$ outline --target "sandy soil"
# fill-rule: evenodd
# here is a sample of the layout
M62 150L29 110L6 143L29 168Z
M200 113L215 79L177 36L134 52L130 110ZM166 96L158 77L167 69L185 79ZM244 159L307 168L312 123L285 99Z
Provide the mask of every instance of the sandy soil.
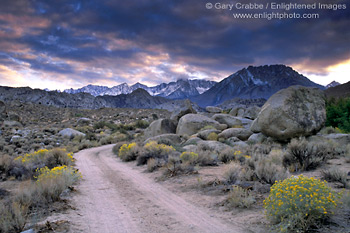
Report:
M71 232L183 232L244 232L244 228L232 221L225 221L217 214L204 205L200 206L194 204L159 183L155 182L149 175L142 173L141 169L132 163L124 163L117 159L112 153L112 145L80 151L75 156L77 160L76 165L84 177L77 188L78 192L73 198L72 205L77 209L69 211L65 216L71 224Z

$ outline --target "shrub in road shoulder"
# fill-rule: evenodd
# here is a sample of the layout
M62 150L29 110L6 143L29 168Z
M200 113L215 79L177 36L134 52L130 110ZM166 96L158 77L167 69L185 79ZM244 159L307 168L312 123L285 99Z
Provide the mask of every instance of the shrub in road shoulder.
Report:
M128 144L124 144L119 148L118 155L122 160L123 161L127 162L128 161L132 161L136 159L139 154L139 148L137 144L135 143L132 143Z
M264 207L266 211L267 218L275 225L274 228L280 232L304 232L314 226L322 220L330 215L339 202L340 194L335 192L329 187L327 185L325 181L321 181L312 177L310 178L301 175L298 177L292 177L280 182L276 182L271 188L270 194L268 198L264 200Z
M164 144L160 144L155 141L150 141L143 147L143 151L139 155L137 158L137 165L143 165L147 163L148 159L153 158L164 159L166 162L168 159L169 155L170 155L176 151L172 146L169 146Z
M44 200L48 203L59 200L60 194L66 189L71 186L80 178L81 178L81 174L74 168L63 165L64 166L53 167L55 168L50 169L47 167L42 168L37 170L38 175L34 178L37 178L35 185L35 194L42 196Z

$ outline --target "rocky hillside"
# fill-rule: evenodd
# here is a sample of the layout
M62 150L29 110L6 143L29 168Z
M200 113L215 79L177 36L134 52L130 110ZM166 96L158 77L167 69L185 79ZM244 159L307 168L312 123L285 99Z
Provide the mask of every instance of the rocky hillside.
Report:
M350 97L350 81L344 84L338 85L334 87L331 87L326 90L325 89L325 93L327 97L327 98L336 97L336 98L343 97Z
M324 87L313 82L297 72L290 67L283 65L266 65L257 67L250 66L239 71L231 75L215 85L211 89L196 97L190 98L195 102L202 107L210 105L217 105L227 100L235 98L252 99L264 98L267 99L278 91L293 85L299 85L309 87L317 87L324 90Z
M88 93L94 96L100 96L109 95L114 96L124 94L129 94L139 88L146 90L150 95L163 97L171 99L182 99L201 94L216 84L217 83L213 81L201 80L188 80L180 79L175 82L163 83L153 87L149 87L143 84L139 83L130 86L126 83L121 84L110 88L106 86L88 85L78 89L66 89L64 92L72 94L81 93L81 92Z
M49 92L37 89L32 89L28 87L18 88L6 87L0 86L0 100L7 102L15 100L18 100L22 102L29 102L44 105L66 108L91 109L97 109L106 107L113 108L153 108L160 104L167 102L167 99L160 97L153 97L146 91L142 89L138 89L129 94L124 94L117 96L101 96L95 97L87 93L77 93L75 94L61 93L54 91Z

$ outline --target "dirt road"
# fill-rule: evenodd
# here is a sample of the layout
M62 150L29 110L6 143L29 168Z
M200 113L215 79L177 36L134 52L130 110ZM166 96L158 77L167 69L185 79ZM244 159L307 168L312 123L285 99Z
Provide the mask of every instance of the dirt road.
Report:
M241 228L230 223L226 223L212 215L208 209L196 206L184 200L161 185L143 174L130 163L123 163L112 154L112 145L85 150L78 153L75 156L77 160L76 165L84 177L78 186L78 193L73 196L73 205L77 208L68 214L72 232L89 232L104 233L111 232L115 233L122 232L130 232L134 233L141 232L212 232L244 232Z

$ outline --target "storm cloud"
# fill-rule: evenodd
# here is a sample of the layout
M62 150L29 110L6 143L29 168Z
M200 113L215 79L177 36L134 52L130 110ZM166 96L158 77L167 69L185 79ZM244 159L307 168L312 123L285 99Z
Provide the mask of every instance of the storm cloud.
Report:
M130 0L126 1L98 0L81 1L55 0L48 1L40 0L2 0L0 10L0 85L33 85L43 79L57 88L77 87L88 84L115 85L125 82L132 84L140 81L149 85L172 81L181 78L203 78L219 80L236 71L249 65L280 64L290 65L305 73L322 75L327 74L328 68L345 62L350 59L350 5L344 0L332 0L333 4L346 4L347 9L331 10L292 10L287 13L319 13L319 19L234 19L233 13L262 13L262 10L240 10L206 9L207 0ZM328 3L331 1L317 1L301 0L292 2L307 3ZM270 0L259 0L259 5L274 2ZM238 1L224 1L219 4L233 4Z

